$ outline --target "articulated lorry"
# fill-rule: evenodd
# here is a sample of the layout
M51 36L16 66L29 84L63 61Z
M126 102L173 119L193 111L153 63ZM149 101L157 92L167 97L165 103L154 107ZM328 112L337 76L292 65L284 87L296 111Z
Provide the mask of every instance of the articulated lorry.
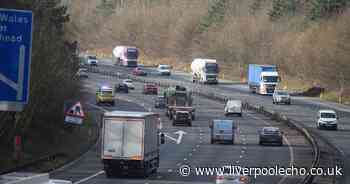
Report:
M138 66L138 62L139 52L137 48L136 47L126 46L118 46L114 48L113 53L113 61L115 65L130 67L136 67Z
M195 110L192 106L192 93L188 91L183 87L178 86L174 87L170 87L163 91L163 94L166 100L166 115L170 118L168 119L173 120L173 124L174 126L178 124L187 124L188 126L192 126L192 122L195 118Z
M110 177L114 175L126 175L133 174L140 175L145 177L152 173L156 173L159 166L159 150L160 142L159 138L160 134L159 130L160 126L160 122L159 115L154 113L147 112L113 111L104 113L102 120L102 145L101 149L102 151L101 155L104 168L107 177Z
M275 92L274 91L280 80L279 74L278 74L276 65L267 65L249 64L248 73L248 83L250 91L254 93L267 95L271 95Z
M203 59L198 58L194 59L191 65L192 75L192 79L193 83L197 82L211 84L217 84L218 82L218 80L219 68L217 63L216 60L210 59Z

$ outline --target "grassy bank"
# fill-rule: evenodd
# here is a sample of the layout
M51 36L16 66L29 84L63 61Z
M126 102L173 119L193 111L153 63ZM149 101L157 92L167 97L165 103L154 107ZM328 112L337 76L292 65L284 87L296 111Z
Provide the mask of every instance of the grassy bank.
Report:
M4 145L0 146L0 172L2 172L12 168L18 165L22 165L29 162L36 160L41 157L51 154L58 153L63 153L65 156L49 162L44 162L33 168L27 168L29 171L38 172L50 170L59 166L79 156L88 149L96 142L98 134L98 129L96 121L96 117L98 117L97 112L88 112L86 118L81 126L67 127L68 131L57 131L53 136L58 138L53 141L49 141L38 134L33 134L29 137L26 137L23 141L23 151L22 160L18 162L14 161L13 147L9 144L6 148Z

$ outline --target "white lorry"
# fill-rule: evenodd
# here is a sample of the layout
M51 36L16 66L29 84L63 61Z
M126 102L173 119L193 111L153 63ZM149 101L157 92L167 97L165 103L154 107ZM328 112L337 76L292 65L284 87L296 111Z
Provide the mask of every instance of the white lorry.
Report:
M47 173L40 174L30 173L15 172L13 173L5 174L0 176L0 184L72 184L72 182L67 180L57 180L51 179L49 178L49 174Z
M114 175L122 175L137 174L146 177L151 173L155 173L159 166L159 149L160 143L159 136L160 120L158 114L147 112L112 111L104 113L102 120L102 145L101 149L102 151L101 155L104 168L107 177L110 177ZM164 144L164 139L160 141Z
M113 49L113 61L115 65L117 65L129 67L136 67L138 66L138 62L139 52L137 48L136 47L128 46L118 46Z
M196 82L212 84L217 84L218 82L218 78L219 68L217 63L216 60L210 59L203 59L197 58L195 59L194 59L191 65L192 76L192 80L194 84Z

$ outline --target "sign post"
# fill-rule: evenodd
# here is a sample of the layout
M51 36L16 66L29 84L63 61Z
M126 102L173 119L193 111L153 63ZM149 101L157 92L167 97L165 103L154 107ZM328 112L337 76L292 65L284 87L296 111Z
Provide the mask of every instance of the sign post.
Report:
M33 21L33 13L30 11L19 10L1 9L0 7L0 111L22 111L25 104L28 104L29 92L31 53L32 43Z

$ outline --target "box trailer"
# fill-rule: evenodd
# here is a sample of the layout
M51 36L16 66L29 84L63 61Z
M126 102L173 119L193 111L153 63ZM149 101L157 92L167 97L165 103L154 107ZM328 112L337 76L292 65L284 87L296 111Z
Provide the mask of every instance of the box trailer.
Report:
M102 120L102 152L101 156L105 172L108 177L118 174L122 175L135 174L146 176L157 171L159 164L159 144L160 146L159 133L160 120L158 114L147 112L112 111L104 113Z

